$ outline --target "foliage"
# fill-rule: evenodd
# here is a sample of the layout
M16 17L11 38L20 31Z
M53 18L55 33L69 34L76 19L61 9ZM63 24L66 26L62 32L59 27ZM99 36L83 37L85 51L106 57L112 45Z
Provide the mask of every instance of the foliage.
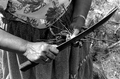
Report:
M94 76L98 75L99 78L97 79L120 79L119 73L120 74L119 70L120 70L118 62L120 61L116 60L117 59L119 58L120 58L120 54L115 52L114 53L112 52L111 54L111 51L116 50L115 48L116 46L114 44L118 45L116 43L116 42L118 43L120 36L119 34L120 30L120 15L119 17L120 13L119 10L118 10L111 19L99 28L94 31L95 32L91 34L94 39L92 42L93 44L91 48L91 52L93 57L93 62L94 70L93 68L94 74ZM118 0L93 0L93 1L90 12L89 13L86 23L87 26L90 26L90 24L95 24L97 22L108 13L109 10L114 7L116 6L120 7L119 6L120 1ZM112 48L110 51L109 48L111 45L112 47ZM119 45L117 46L119 48ZM115 59L113 58L117 58Z

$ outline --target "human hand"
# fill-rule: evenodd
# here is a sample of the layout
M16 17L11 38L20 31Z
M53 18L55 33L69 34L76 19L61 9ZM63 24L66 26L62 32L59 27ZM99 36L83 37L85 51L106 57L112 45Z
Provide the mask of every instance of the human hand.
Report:
M77 36L79 32L79 30L78 29L74 29L74 30L73 34L69 35L67 35L67 40L69 40ZM82 46L82 42L80 41L75 41L77 42L73 43L74 46L79 46L77 45Z
M66 37L68 37L68 39L71 39L78 35L78 33L82 32L85 28L86 29L84 26L85 19L80 17L81 16L74 18L70 26L70 28L72 31L72 33Z
M58 46L56 45L51 45L44 42L34 43L30 43L32 42L28 43L26 47L27 47L27 49L25 53L24 52L24 56L25 56L31 61L39 63L44 63L49 62L54 59L55 59L55 58L59 51L58 50L56 47Z
M67 36L67 40L74 38L76 36L78 36L76 35L80 32L79 31L78 29L74 29L73 33L72 34L68 34Z
M75 17L77 18L73 19L73 21L70 26L70 29L74 30L72 32L72 33L67 35L67 40L69 40L77 36L78 34L86 29L88 29L84 27L85 18L82 17L82 20L81 17ZM82 46L82 42L80 41L75 41L77 42L73 43L74 46L79 46L77 45ZM84 20L83 21L83 19L84 19Z

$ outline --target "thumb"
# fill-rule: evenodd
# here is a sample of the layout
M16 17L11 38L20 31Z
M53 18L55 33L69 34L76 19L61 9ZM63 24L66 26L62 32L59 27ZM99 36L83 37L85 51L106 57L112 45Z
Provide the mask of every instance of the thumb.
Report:
M79 33L79 29L74 29L73 32L73 34L71 35L75 36Z

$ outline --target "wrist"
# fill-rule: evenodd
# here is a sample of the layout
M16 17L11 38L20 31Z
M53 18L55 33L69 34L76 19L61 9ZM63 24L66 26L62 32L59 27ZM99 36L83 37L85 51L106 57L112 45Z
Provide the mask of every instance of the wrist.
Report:
M86 25L85 24L86 18L82 15L80 15L73 18L73 23L75 23L74 29L82 30L81 29L82 27Z
M80 21L85 22L86 21L86 17L83 15L78 15L74 17L73 16L73 21L79 20Z
M24 53L22 54L25 56L26 56L26 52L30 46L32 42L26 41L26 42L23 47L22 49Z

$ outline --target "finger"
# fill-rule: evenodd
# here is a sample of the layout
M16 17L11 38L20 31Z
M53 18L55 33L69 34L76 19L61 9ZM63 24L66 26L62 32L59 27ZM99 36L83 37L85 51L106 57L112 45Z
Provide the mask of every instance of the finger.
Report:
M51 52L56 55L60 52L59 51L57 48L57 45L50 45L49 50Z
M66 40L70 40L71 39L71 35L67 34L66 39Z
M88 28L84 26L83 25L82 29L85 30Z
M85 31L87 28L88 27L83 27L85 26L81 27L81 32Z
M45 56L42 58L43 62L44 63L50 63L52 60L46 56Z
M53 58L54 60L56 56L51 52L49 51L42 51L45 53L46 57L47 57L53 60Z
M34 61L34 62L39 63L44 63L47 58L47 56L40 56L35 60Z
M71 39L77 36L75 35L77 34L72 34L74 35L71 35L70 39L71 37Z
M44 61L47 63L49 63L53 60L49 58L48 58Z

